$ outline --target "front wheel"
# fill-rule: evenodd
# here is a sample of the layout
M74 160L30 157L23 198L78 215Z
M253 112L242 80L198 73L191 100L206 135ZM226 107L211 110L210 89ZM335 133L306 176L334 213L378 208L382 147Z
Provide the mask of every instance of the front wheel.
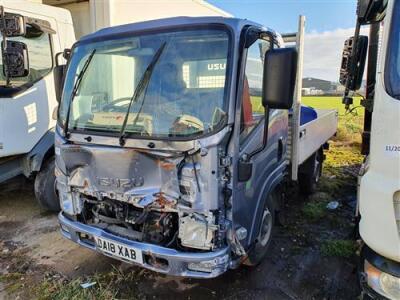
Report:
M275 218L274 199L274 195L275 194L271 193L268 198L264 206L260 229L254 246L248 253L248 257L243 263L248 266L256 266L262 262L267 253L270 246L274 231Z
M51 157L43 164L41 169L36 176L34 184L34 189L36 198L40 206L48 210L56 212L60 211L60 205L58 197L56 191L55 163L55 158Z

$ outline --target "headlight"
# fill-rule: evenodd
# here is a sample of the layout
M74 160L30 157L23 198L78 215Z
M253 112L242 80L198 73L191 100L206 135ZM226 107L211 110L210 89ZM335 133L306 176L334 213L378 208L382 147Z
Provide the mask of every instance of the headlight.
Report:
M375 267L365 260L364 267L365 272L367 275L367 282L370 287L377 292L382 295L390 299L400 299L400 278L391 275L387 273L381 271Z
M214 245L213 243L214 233L218 228L217 226L213 224L213 220L208 220L207 217L199 214L192 214L187 216L179 218L179 229L178 236L183 246L193 248L207 250L212 249Z
M195 164L196 170L195 172L193 164L186 163L182 169L181 173L181 177L179 183L179 187L181 194L183 200L192 208L202 208L197 206L201 205L200 194L198 191L200 182L198 182L200 174L200 169L199 164ZM195 178L197 173L197 179Z
M74 208L72 194L67 192L59 192L60 201L61 209L66 213L70 215L74 215Z
M83 208L83 203L79 193L77 192L69 192L67 189L66 185L62 183L57 181L57 187L60 204L62 211L72 216L72 215L76 215L81 213Z

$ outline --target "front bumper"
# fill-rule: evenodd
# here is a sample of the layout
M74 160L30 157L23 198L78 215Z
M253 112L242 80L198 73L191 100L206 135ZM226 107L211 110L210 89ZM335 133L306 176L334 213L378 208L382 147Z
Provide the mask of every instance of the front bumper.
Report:
M93 238L95 236L121 243L134 248L139 249L143 252L143 258L144 264L139 265L148 269L170 275L198 278L211 278L219 276L229 268L231 263L229 247L213 252L194 253L186 252L182 252L172 249L146 243L129 240L109 233L101 229L68 219L61 211L58 217L61 227L61 232L64 237L75 242L84 247L97 251L95 245ZM207 262L213 265L209 272L201 271L197 271L189 268L189 264L194 265L203 262ZM114 258L125 261L125 260L112 256ZM105 252L99 252L106 255Z

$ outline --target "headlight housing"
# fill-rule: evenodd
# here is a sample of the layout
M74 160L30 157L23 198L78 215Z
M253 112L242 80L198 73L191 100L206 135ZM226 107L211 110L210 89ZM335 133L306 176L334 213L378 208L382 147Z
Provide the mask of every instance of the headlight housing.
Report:
M381 271L375 267L366 260L365 259L364 266L364 270L367 276L367 282L370 287L377 292L382 295L390 299L400 299L400 278Z
M186 163L183 167L181 171L181 177L179 183L179 187L181 194L181 199L184 200L185 204L189 206L194 209L202 209L202 203L199 191L199 187L200 183L199 180L200 172L200 168L199 164L194 164Z

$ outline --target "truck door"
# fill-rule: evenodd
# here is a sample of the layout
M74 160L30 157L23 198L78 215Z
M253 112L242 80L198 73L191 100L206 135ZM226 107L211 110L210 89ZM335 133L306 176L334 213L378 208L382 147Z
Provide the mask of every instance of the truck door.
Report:
M27 45L30 65L29 75L25 77L12 79L9 87L5 87L5 80L2 70L1 72L3 62L0 55L0 146L0 157L28 153L50 128L54 127L55 122L52 118L52 113L54 108L57 104L55 97L54 84L52 73L54 52L60 50L60 45L57 35L39 31L28 25L26 36L9 38L7 40L15 40L23 42ZM54 19L32 13L28 13L24 11L22 15L48 21L53 29L57 29L57 24ZM22 14L17 10L8 10L6 6L5 11Z
M284 143L287 137L287 112L280 110L270 110L269 125L269 136L267 145L264 150L254 155L251 160L252 164L252 173L251 178L247 181L241 182L236 178L234 202L234 215L233 217L235 225L243 227L247 229L247 239L241 241L244 246L249 245L257 234L259 224L256 223L262 218L258 215L262 213L264 200L268 191L279 177L285 164ZM242 81L243 91L241 97L241 119L239 141L239 158L256 150L262 147L263 142L264 122L264 108L261 100L263 76L263 63L265 52L272 48L272 43L266 40L258 39L248 49L245 64L244 74Z

